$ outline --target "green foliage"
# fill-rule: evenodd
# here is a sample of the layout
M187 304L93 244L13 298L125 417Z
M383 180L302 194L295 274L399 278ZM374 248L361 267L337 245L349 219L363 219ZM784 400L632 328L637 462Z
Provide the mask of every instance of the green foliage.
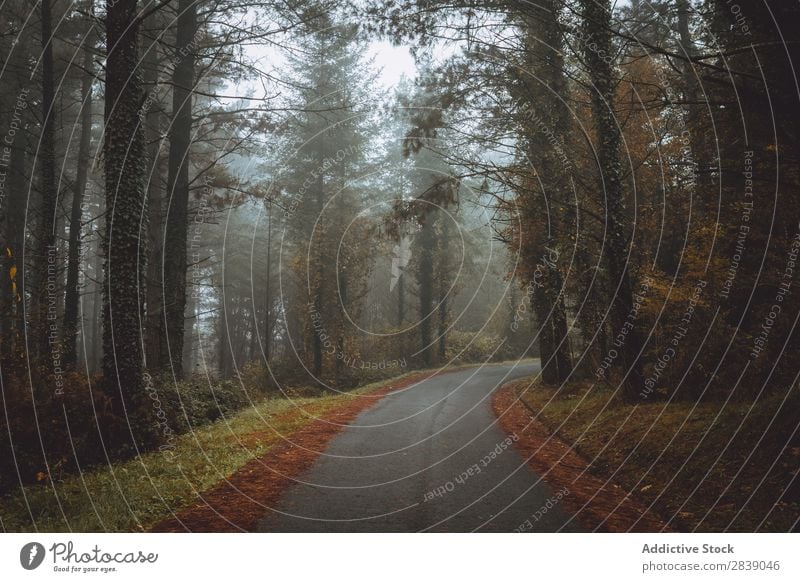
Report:
M182 433L191 428L195 428L229 415L252 403L255 394L251 393L237 381L233 380L218 381L212 378L195 376L177 383L167 383L162 385L159 391L159 398L163 398L163 405L169 419L174 421L174 431Z

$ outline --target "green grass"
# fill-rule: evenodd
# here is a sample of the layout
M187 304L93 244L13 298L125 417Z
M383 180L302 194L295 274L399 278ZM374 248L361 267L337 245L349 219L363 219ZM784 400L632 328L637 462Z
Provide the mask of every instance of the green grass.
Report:
M70 476L59 482L31 485L0 498L0 529L11 532L37 531L42 532L93 532L104 531L117 532L144 531L154 524L196 501L199 492L207 490L251 460L261 456L283 439L279 436L290 434L312 421L311 415L320 415L350 400L354 394L365 394L416 372L362 387L348 393L290 400L280 398L268 399L228 417L180 436L172 453L154 451L128 461Z
M537 384L524 393L524 399L533 410L540 412L539 419L591 461L591 472L604 477L610 477L653 507L663 518L675 517L670 525L681 531L789 531L800 514L797 483L792 491L786 492L800 466L800 447L793 433L797 424L797 411L800 407L800 394L795 387L784 402L784 395L772 395L753 404L744 402L708 402L697 404L686 402L656 402L634 405L620 404L608 389L576 383L558 390ZM518 393L531 384L528 380L516 383Z

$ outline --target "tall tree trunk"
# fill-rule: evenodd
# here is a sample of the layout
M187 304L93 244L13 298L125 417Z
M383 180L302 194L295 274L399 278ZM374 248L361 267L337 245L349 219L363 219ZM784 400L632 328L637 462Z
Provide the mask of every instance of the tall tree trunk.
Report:
M26 163L27 141L27 136L25 132L20 132L15 141L10 156L9 181L9 189L11 194L9 202L9 221L8 234L14 259L14 264L16 275L16 292L13 326L16 330L15 336L16 340L15 351L20 352L25 348L22 344L26 331L25 311L27 298L28 280L27 266L24 259L26 204L26 194L30 188L30 177Z
M162 186L162 143L160 121L162 110L158 97L159 70L161 65L161 58L158 41L147 34L158 29L159 22L157 17L159 13L155 12L149 15L144 21L143 42L150 43L142 49L146 51L142 57L144 86L148 93L144 103L144 125L148 170L147 174L148 238L148 253L146 286L145 355L147 367L156 370L161 369L161 358L164 340L162 326L163 311L162 280L163 199L164 193Z
M314 245L310 258L311 263L307 267L317 274L311 277L313 304L315 315L321 323L323 327L314 328L312 323L312 373L315 379L321 382L324 361L322 333L326 314L323 287L325 283L326 271L322 248L324 235L322 229L318 234L309 229L309 245ZM320 216L324 207L324 172L318 172L316 190L316 215ZM325 152L317 150L318 167L322 167L322 162L325 158Z
M315 379L321 382L321 378L323 367L323 348L320 329L314 328L312 323L312 373ZM325 321L322 314L323 303L321 290L317 290L313 302L316 317L321 321Z
M397 314L397 325L398 329L401 329L405 321L405 289L404 272L401 270L397 285L398 289Z
M336 319L336 349L337 351L334 357L335 375L335 381L337 386L341 386L343 366L343 360L337 356L345 353L345 337L343 316L338 315ZM348 286L349 282L347 275L341 269L337 275L341 309L345 310L349 308Z
M273 326L272 319L272 251L272 222L273 218L272 203L272 199L268 199L265 203L267 207L268 233L267 231L267 253L266 276L264 323L264 340L263 345L265 361L268 365L271 355L271 346Z
M4 180L7 197L4 203L0 204L0 240L2 256L2 269L0 287L0 363L12 355L20 347L18 342L24 331L24 320L22 316L24 296L23 262L19 258L24 243L25 203L27 174L25 168L25 134L20 130L11 144L4 144L8 148L7 159L4 151L0 168L0 176ZM13 87L19 95L19 85ZM11 58L18 58L15 53Z
M686 117L686 131L689 136L689 143L692 157L691 161L691 171L696 181L697 201L706 214L712 212L715 197L707 190L711 183L712 167L707 153L714 150L708 147L706 132L710 123L710 114L704 91L692 63L689 59L697 54L691 35L689 26L691 6L689 0L677 0L679 37L681 49L687 58L682 64L682 71ZM710 220L716 220L716 216L709 216Z
M0 267L0 368L12 352L14 331L13 324L13 312L16 300L16 270L14 252L8 233L8 220L5 209L5 203L0 208L0 252L2 253ZM6 180L6 170L0 170L0 177Z
M612 63L600 55L613 55L611 36L611 12L609 0L581 0L584 31L584 54L593 86L592 105L597 138L597 151L601 181L598 195L604 197L607 223L607 237L604 245L605 257L610 277L610 293L614 295L611 312L612 338L622 334L629 316L633 311L633 301L631 277L628 267L629 263L630 235L626 229L627 216L625 199L621 175L620 145L621 141L620 130L615 117L615 87ZM642 386L641 366L638 356L641 346L640 334L634 326L624 338L616 363L622 368L624 376L620 386L623 399L634 402L637 398Z
M439 267L437 271L438 289L438 353L439 363L446 362L447 336L447 327L449 316L449 310L448 295L450 284L449 246L450 238L450 220L448 216L441 216L442 220L442 234L440 239L437 243L439 257L438 258Z
M563 101L567 86L563 71L563 33L558 17L561 7L557 0L544 0L528 10L523 17L526 66L521 78L522 96L526 109L523 113L528 149L528 159L537 161L532 185L523 195L521 205L524 234L523 249L528 289L533 291L531 298L538 326L539 348L543 382L550 384L559 384L567 380L572 370L562 275L554 253L570 224L553 209L553 205L569 207L571 194L568 173L564 162L569 115ZM561 145L557 147L552 144L557 141Z
M184 329L185 338L182 357L183 361L183 369L185 373L191 374L195 364L195 338L197 331L197 303L196 290L193 286L189 291L187 298L187 316L184 320L185 324L185 331Z
M104 262L103 307L103 372L116 413L131 420L135 445L147 445L157 439L153 428L152 407L147 408L146 394L142 387L143 373L143 357L140 328L143 312L143 303L140 286L145 274L146 242L140 235L147 230L145 178L145 146L138 113L143 100L139 69L137 0L106 0L107 59L106 76L104 153L105 169L106 222L103 240ZM140 418L146 411L151 413L149 419Z
M224 379L230 378L232 372L231 357L231 348L228 334L230 322L226 305L225 297L223 296L220 302L221 306L217 324L218 352L218 365L220 376Z
M69 228L68 259L63 327L64 359L65 366L74 367L77 360L77 342L78 322L80 307L79 276L81 257L81 224L83 203L88 177L92 124L93 75L92 54L93 44L87 38L83 56L83 67L84 71L81 81L81 128L75 181L70 216Z
M57 342L57 328L48 317L49 313L55 314L58 295L56 272L58 258L54 256L56 239L55 226L57 222L56 209L58 196L55 179L55 114L54 110L55 95L52 41L51 4L50 0L42 0L41 5L42 83L42 131L38 151L40 178L41 201L37 225L36 250L34 258L36 286L32 298L34 348L38 357L42 357L50 351L50 341Z
M163 332L165 342L160 364L162 368L171 368L175 378L183 378L183 364L182 360L184 340L186 297L187 252L190 147L192 123L192 97L195 69L194 41L197 30L196 0L179 0L177 7L178 11L176 37L177 60L173 75L173 98L168 169L167 189L169 200L166 217L165 252L163 256L164 303Z
M95 246L93 271L96 280L93 285L93 291L91 305L89 328L91 331L91 343L89 347L90 353L88 358L90 371L94 372L101 368L102 364L102 355L101 351L102 343L101 319L102 309L102 279L101 275L103 267L102 253L99 245Z
M603 322L603 312L599 290L605 287L600 282L600 276L593 263L588 247L588 242L585 236L578 240L575 249L575 263L578 271L577 284L582 302L582 306L577 316L583 346L582 372L587 376L593 374L597 369L602 359L606 355L607 343L606 331Z
M534 307L538 324L542 378L544 383L554 385L560 384L569 378L572 370L566 314L563 297L563 279L559 270L555 266L551 272L544 276L542 280L542 287L537 290L534 296Z
M433 258L435 239L433 214L429 213L425 218L425 222L420 233L420 249L417 278L419 289L420 344L422 360L425 367L430 367L433 363L432 331L434 271L434 263Z
M24 259L25 235L25 200L26 194L30 189L30 177L26 160L28 144L27 135L23 132L15 141L15 146L11 151L11 162L9 172L9 186L18 203L11 203L9 213L9 236L16 259L17 287L17 303L15 311L14 324L17 340L21 343L25 335L25 306L28 293L28 269Z

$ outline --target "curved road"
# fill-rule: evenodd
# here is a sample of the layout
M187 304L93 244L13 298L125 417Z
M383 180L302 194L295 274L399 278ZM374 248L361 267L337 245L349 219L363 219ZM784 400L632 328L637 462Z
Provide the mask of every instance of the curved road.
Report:
M259 523L259 531L316 532L513 531L529 520L529 531L579 531L579 527L556 502L537 520L533 518L555 494L528 466L514 448L508 435L499 427L491 408L491 392L510 380L537 372L538 365L528 363L488 366L443 374L384 397L334 438L324 453Z

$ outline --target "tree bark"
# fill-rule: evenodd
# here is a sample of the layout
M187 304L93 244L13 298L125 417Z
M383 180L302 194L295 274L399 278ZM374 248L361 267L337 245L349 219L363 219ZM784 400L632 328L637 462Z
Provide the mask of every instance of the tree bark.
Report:
M0 358L7 358L19 351L20 339L25 334L23 312L25 295L24 264L20 258L24 243L25 203L28 174L26 170L26 140L24 131L20 131L10 145L5 144L9 149L7 165L5 158L0 173L6 182L7 201L0 207L0 226L3 230L0 236L2 243L2 283L0 287L0 324L2 328L0 339ZM19 49L15 49L10 59L19 60ZM19 96L22 85L15 83L14 88Z
M221 299L221 307L217 324L218 350L218 365L220 376L224 379L229 378L232 374L233 366L231 361L232 355L232 349L229 338L229 328L231 324L229 313L224 295Z
M84 48L83 65L84 73L81 80L81 102L82 106L80 120L81 128L75 181L70 215L66 288L63 327L64 361L65 367L74 367L77 361L77 338L80 303L79 277L81 257L81 223L83 202L88 179L92 125L93 93L92 88L93 82L92 43L87 39L88 46Z
M143 313L143 304L140 286L145 274L146 242L140 235L147 230L145 178L146 169L144 141L138 114L143 100L139 69L137 0L107 0L106 9L107 50L104 153L105 171L106 220L103 241L104 263L103 306L103 370L106 383L116 413L131 420L136 447L156 440L152 429L145 428L155 424L152 417L146 421L136 418L147 411L143 387L143 355L140 329Z
M430 367L433 363L432 328L433 307L434 263L433 258L435 239L433 214L429 213L425 218L425 222L420 233L420 248L417 278L419 289L420 344L422 360L425 367Z
M102 292L103 287L100 273L101 274L103 267L103 257L98 244L95 249L95 256L93 266L93 270L96 280L93 285L93 292L92 296L89 326L91 333L90 353L88 357L90 371L95 372L102 367L102 333L101 329L102 305Z
M691 6L689 0L677 0L678 18L678 28L681 50L688 59L682 62L682 71L684 90L684 100L687 104L686 109L686 130L689 134L689 143L692 155L691 166L691 171L696 182L696 190L699 195L697 201L706 213L712 212L714 196L708 196L707 188L711 185L712 168L707 153L710 149L706 137L706 131L710 123L709 118L710 114L708 106L699 102L705 101L705 94L696 72L689 58L696 56L696 51L691 35L689 26L690 10ZM710 216L710 220L715 220L715 216Z
M523 251L528 289L533 291L531 298L538 326L539 348L543 382L550 384L559 384L567 380L572 370L564 296L563 277L557 262L551 260L565 230L571 225L555 208L559 206L569 206L570 189L567 177L569 171L562 158L565 154L569 114L562 100L567 91L563 70L563 32L558 19L560 3L553 0L544 0L529 9L523 17L526 60L521 80L523 101L526 108L522 113L527 141L527 157L536 166L530 169L534 175L520 202L523 225ZM561 152L552 144L560 141Z
M163 261L164 316L162 322L165 342L162 349L160 367L171 370L176 378L183 378L183 352L186 299L187 247L189 184L189 171L192 119L192 97L195 70L194 40L197 31L196 0L179 0L178 5L176 40L177 60L173 75L172 128L170 134L167 189L169 200L166 218L165 250Z
M264 327L264 353L265 361L268 365L271 355L272 325L272 281L271 277L272 273L272 223L273 219L272 198L264 202L267 207L267 219L268 223L267 234L267 253L266 276Z
M442 233L437 245L439 253L439 266L437 276L439 289L438 294L438 353L439 363L446 362L447 337L447 328L449 316L449 310L448 295L450 284L449 246L450 238L450 217L439 213L441 217L441 227Z
M405 320L405 291L404 272L401 270L397 284L398 290L397 315L397 328L401 330Z
M615 87L612 63L601 56L613 54L611 38L611 12L609 0L581 0L583 9L584 42L584 54L593 86L592 105L597 138L597 150L600 176L599 195L604 197L607 223L607 236L604 246L605 257L610 277L610 292L614 294L611 312L612 337L617 338L621 334L633 309L632 283L629 268L630 236L626 228L627 216L625 198L621 176L621 163L619 150L621 141L620 129L615 118ZM627 401L636 401L643 382L640 363L638 356L641 346L640 334L635 327L625 335L615 363L622 369L623 375L620 386L623 399Z
M184 373L191 374L195 366L195 356L197 325L196 327L197 317L197 300L195 287L192 287L187 294L187 304L186 311L188 316L184 318L185 328L184 333L186 338L184 342L182 358L182 364Z
M27 137L24 133L15 140L16 147L12 147L9 177L9 186L16 202L12 201L10 205L9 220L9 238L12 250L15 254L14 265L16 269L16 286L17 290L14 322L16 343L16 351L21 352L24 348L24 339L26 332L25 310L28 294L28 269L24 257L25 235L26 195L30 187L30 176L26 162L27 152Z
M324 228L319 232L309 231L309 244L314 245L310 257L311 262L307 267L316 271L316 276L311 278L314 313L323 327L316 328L312 325L312 373L315 379L321 383L324 362L323 343L321 335L324 325L325 317L329 312L325 309L326 304L324 297L324 287L326 274L325 263L323 259L323 247ZM324 174L320 171L317 178L316 191L316 202L315 215L320 216L324 207ZM322 161L326 158L323 150L317 149L317 155L318 167L322 167Z
M55 245L56 208L58 195L55 180L55 114L54 110L55 95L52 41L51 4L50 0L41 0L42 83L42 130L38 151L41 198L38 220L34 260L36 285L32 298L34 350L39 358L50 352L50 342L58 342L58 330L49 315L55 316L58 298L56 270L58 266Z
M162 144L160 118L162 111L157 92L161 62L158 43L146 35L142 37L152 44L143 48L146 52L142 57L144 86L149 93L144 102L144 125L148 170L147 179L148 235L148 253L146 286L145 355L147 367L156 370L161 369L161 357L164 339L162 332L163 305L162 286L162 243L164 220L163 214L162 161ZM158 13L151 13L144 22L144 31L156 31L159 24Z

